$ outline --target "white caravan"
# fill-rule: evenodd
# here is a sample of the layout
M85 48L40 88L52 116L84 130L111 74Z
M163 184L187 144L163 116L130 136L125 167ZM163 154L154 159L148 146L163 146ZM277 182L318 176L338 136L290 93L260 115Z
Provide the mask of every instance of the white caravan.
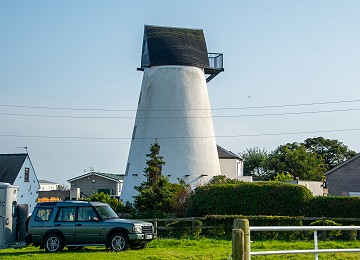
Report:
M17 199L18 187L8 183L4 183L0 182L0 249L12 247L16 248L25 246L26 225L25 223L28 215L27 210L27 205L17 205Z

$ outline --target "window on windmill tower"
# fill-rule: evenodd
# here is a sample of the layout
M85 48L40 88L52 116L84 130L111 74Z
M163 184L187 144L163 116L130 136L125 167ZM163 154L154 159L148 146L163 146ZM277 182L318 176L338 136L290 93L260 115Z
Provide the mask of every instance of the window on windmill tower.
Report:
M29 182L29 176L30 168L25 168L24 182Z
M135 138L137 126L135 125L133 129L132 140L136 139Z

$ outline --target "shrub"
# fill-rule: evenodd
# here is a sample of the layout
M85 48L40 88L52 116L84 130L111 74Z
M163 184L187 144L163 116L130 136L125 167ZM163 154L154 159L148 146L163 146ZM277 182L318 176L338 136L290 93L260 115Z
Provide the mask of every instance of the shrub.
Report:
M116 212L120 212L122 210L123 206L121 201L120 201L116 198L112 197L109 195L102 192L98 193L96 192L97 193L93 193L89 198L90 201L96 201L105 203L109 204L112 209Z
M167 227L171 229L169 231L169 235L170 237L181 238L188 238L192 237L195 238L199 238L202 231L201 226L202 226L202 222L198 220L188 221L179 220L168 224Z
M319 217L327 217L348 218L356 218L360 216L360 197L348 197L332 196L322 197L318 197L313 197L310 202L306 211L306 216Z
M191 196L188 211L188 216L202 216L212 214L227 215L231 214L252 215L272 215L295 216L299 216L303 215L306 207L312 196L311 192L303 186L297 185L274 182L263 182L249 183L245 183L221 185L208 185L197 188Z
M329 231L318 231L318 235L319 239L323 240L334 239L340 238L342 235L342 231L340 230L333 230ZM311 223L310 226L341 226L341 224L334 222L336 221L328 220L318 220ZM309 232L309 235L312 236L313 234L313 232Z

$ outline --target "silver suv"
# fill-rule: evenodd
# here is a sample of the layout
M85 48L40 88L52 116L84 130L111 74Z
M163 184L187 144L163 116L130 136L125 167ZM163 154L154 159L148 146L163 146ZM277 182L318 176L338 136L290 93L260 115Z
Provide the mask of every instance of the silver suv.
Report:
M45 202L37 204L28 222L28 230L27 243L44 248L48 252L54 252L61 251L66 245L69 251L79 249L85 246L104 245L114 251L122 251L129 248L134 249L141 249L145 248L148 242L152 241L155 237L153 225L150 223L142 221L120 219L108 204L98 202L76 201L65 201L63 202Z

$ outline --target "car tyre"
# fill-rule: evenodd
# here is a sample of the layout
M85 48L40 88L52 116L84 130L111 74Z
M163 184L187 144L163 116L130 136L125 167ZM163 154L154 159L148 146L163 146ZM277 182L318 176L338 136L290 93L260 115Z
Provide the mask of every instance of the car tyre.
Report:
M44 247L47 253L48 252L52 252L50 253L57 252L58 252L62 250L63 248L64 247L62 238L57 234L51 234L47 236L44 241Z
M147 243L143 243L139 244L130 244L130 248L133 250L136 250L145 249L147 245Z
M125 234L121 233L115 233L110 237L109 244L111 250L114 251L118 252L127 250L129 246L129 242L127 237Z

